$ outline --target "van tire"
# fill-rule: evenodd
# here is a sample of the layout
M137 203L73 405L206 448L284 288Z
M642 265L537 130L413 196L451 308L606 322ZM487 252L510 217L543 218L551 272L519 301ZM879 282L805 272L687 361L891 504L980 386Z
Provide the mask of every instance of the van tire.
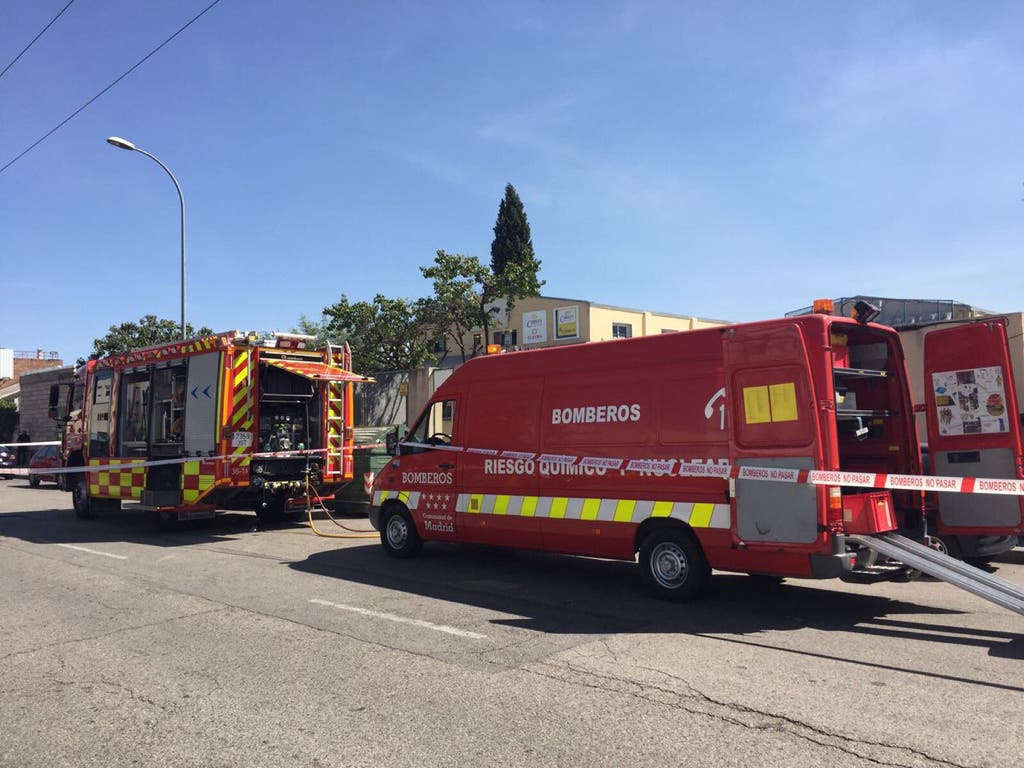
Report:
M665 526L655 529L644 538L639 550L639 564L646 587L658 598L678 602L683 602L694 599L703 591L709 581L711 570L698 542L689 531L681 528Z
M380 540L385 551L389 556L399 559L408 559L416 556L422 547L422 540L407 509L396 505L385 510L380 528Z
M28 482L31 488L35 488L39 487L41 481L39 477L34 475L29 475Z

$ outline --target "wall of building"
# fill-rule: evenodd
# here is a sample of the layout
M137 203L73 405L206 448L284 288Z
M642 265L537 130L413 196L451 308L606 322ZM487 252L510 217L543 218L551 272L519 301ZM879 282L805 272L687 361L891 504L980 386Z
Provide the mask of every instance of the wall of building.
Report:
M551 297L533 297L517 301L511 313L501 313L488 342L493 343L494 331L510 330L516 333L515 347L528 349L613 339L613 324L630 325L631 336L653 335L668 331L681 331L729 324L724 321L599 304L580 300Z
M52 384L62 382L71 383L74 370L73 366L56 368L51 367L38 371L21 374L21 389L19 397L19 429L27 432L33 441L57 440L59 436L57 424L48 415L50 388Z
M356 425L365 427L405 424L407 416L407 394L409 385L410 373L406 371L398 371L373 374L374 382L354 385L354 417Z

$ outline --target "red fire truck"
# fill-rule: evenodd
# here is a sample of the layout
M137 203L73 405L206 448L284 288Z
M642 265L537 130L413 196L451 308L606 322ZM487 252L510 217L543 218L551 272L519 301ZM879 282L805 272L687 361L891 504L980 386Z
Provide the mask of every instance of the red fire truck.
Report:
M748 324L475 358L456 370L437 391L375 484L371 519L388 554L399 558L415 556L424 540L471 542L631 560L639 553L641 574L658 596L690 599L703 588L712 568L763 575L877 580L907 574L909 564L926 571L969 569L955 578L975 582L980 572L930 549L934 535L1017 534L1024 524L1022 497L943 494L939 511L925 509L921 455L901 342L894 329L857 319L817 314ZM939 474L1022 478L1021 438L1004 324L983 322L938 332L926 351L928 427L932 461ZM836 471L827 485L802 482L799 477L811 470ZM1009 607L1024 612L1024 595L1010 591ZM886 489L873 487L874 476L899 480Z
M63 422L62 466L84 470L63 474L64 488L72 492L74 509L82 519L122 507L122 502L136 502L134 508L156 512L163 521L208 517L225 507L255 509L262 519L277 519L286 512L289 498L311 492L323 498L353 479L352 382L367 380L351 372L348 349L310 349L312 337L277 333L267 336L235 331L151 347L88 362L77 371L74 392L56 385L51 391L51 416Z

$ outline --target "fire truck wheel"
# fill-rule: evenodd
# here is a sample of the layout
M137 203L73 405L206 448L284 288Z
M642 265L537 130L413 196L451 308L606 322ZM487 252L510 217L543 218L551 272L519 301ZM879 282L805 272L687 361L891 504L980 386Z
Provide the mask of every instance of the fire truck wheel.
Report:
M676 527L662 527L651 532L640 545L639 561L644 580L649 589L659 598L680 602L693 599L704 589L710 577L710 569L699 544L690 532Z
M380 528L381 542L387 554L395 558L406 559L414 557L420 550L422 546L422 540L408 511L403 507L394 506L387 509Z
M86 480L83 476L76 480L72 490L72 499L74 511L79 518L84 519L92 519L96 517L97 511L94 505L88 495L88 488Z
M288 504L288 496L285 494L280 494L267 495L257 506L256 513L260 523L263 526L273 526L283 524L288 518L290 512Z

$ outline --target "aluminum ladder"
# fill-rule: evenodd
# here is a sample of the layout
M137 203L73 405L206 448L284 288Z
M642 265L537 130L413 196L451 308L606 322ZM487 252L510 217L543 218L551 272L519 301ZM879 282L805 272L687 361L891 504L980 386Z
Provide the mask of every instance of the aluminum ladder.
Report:
M847 535L847 541L853 541L886 557L958 587L1024 616L1024 588L1018 585L974 567L931 548L895 533L881 533L870 535Z

